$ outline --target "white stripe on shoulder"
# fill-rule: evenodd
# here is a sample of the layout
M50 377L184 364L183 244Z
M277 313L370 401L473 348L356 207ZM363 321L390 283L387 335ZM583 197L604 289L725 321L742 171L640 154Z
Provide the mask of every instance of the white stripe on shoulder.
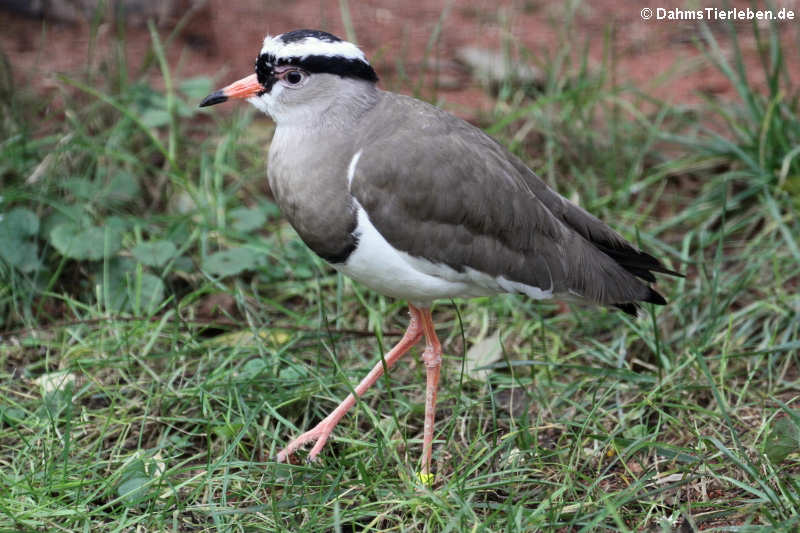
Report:
M315 55L330 56L339 56L348 59L359 60L367 63L365 54L356 46L352 43L347 41L328 41L310 37L288 43L283 42L280 35L273 37L268 35L264 40L261 54L273 54L277 60L293 57L302 58Z
M362 153L362 150L355 153L350 162L348 166L347 175L348 187L349 189L351 185L355 174L356 167Z

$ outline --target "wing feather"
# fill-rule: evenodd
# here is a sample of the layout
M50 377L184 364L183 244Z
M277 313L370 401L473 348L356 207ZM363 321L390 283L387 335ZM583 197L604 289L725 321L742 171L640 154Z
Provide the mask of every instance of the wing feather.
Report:
M596 303L609 304L664 300L637 277L653 282L653 272L672 273L656 259L636 249L601 221L557 194L519 160L481 130L437 108L414 99L386 93L374 111L364 117L359 143L362 153L350 185L353 196L365 210L373 224L392 246L416 257L443 264L461 272L466 268L557 293L578 295ZM389 116L391 121L376 119Z

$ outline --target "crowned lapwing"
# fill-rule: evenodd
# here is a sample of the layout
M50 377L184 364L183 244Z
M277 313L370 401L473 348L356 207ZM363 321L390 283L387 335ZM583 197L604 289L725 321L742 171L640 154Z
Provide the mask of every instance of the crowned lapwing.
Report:
M231 99L246 99L277 123L268 158L268 181L277 203L304 242L336 269L379 293L408 301L411 321L402 339L354 389L359 398L399 358L424 337L427 344L422 355L427 375L421 476L429 481L435 407L442 350L434 329L430 308L435 299L517 293L536 299L566 298L615 307L635 316L640 301L663 305L667 301L647 283L656 281L653 272L675 274L654 257L637 249L604 223L553 191L519 159L475 126L418 99L377 89L377 75L360 48L331 34L315 30L298 30L265 38L253 74L206 97L200 105L209 106ZM330 415L293 441L276 456L282 462L305 443L316 442L307 458L315 459L338 422L357 400L352 393Z

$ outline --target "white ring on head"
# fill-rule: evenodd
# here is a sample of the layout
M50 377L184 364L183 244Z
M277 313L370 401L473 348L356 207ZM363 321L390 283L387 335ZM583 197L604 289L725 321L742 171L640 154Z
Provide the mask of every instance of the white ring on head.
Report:
M270 36L265 37L261 53L273 55L278 60L292 58L303 58L318 55L331 57L335 56L353 60L359 60L368 64L365 54L355 45L347 41L328 41L309 36L297 41L285 43L281 40L282 34L274 37Z

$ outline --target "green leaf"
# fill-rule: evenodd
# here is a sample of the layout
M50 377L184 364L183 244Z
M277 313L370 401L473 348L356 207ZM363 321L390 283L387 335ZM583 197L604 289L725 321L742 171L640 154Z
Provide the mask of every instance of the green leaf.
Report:
M78 177L71 178L68 178L62 182L62 186L74 196L78 199L85 200L93 200L100 192L101 186L88 178Z
M5 214L0 214L0 258L23 273L35 271L41 266L38 257L38 248L35 237L39 230L39 220L35 213L25 208L16 208Z
M641 439L647 436L650 432L649 427L645 424L636 424L629 427L627 427L623 430L623 434L625 438L632 439Z
M165 287L163 281L155 275L145 272L137 273L136 264L129 260L120 260L123 258L114 258L109 265L108 273L107 306L114 311L128 310L137 313L143 312L150 313L155 311L164 299Z
M139 117L142 124L152 128L160 127L169 124L170 118L170 114L164 109L151 108L144 111Z
M51 230L49 237L50 242L60 253L66 257L79 260L98 260L116 253L121 248L121 231L119 225L113 224L105 227L93 226L82 228L73 223L66 222L58 225Z
M207 257L203 263L203 269L212 275L219 277L225 277L235 275L249 269L253 269L257 264L258 255L255 251L245 248L233 248L228 250L215 253Z
M764 446L764 452L772 463L778 463L786 459L790 454L800 450L800 429L794 419L790 417L784 417L775 421Z
M155 267L161 267L176 255L177 251L176 247L172 242L164 240L159 240L139 244L131 250L132 255L139 261L145 265Z
M39 229L39 220L35 213L25 208L15 208L8 213L0 216L0 235L5 232L21 236L30 237L36 235Z
M120 483L117 490L118 496L122 498L123 502L128 506L134 505L146 497L148 492L148 487L145 486L150 480L146 477L132 477Z
M246 362L242 367L240 373L241 376L246 379L252 379L256 377L267 368L267 363L264 359L260 358L255 358Z
M173 264L173 270L176 271L189 273L190 272L195 272L196 268L194 262L189 257L185 256L179 256Z
M239 421L234 422L228 422L222 425L217 425L212 428L213 433L224 440L228 440L234 438L241 430L245 425Z
M138 458L129 463L122 474L120 483L117 487L117 494L122 500L126 506L132 506L140 503L149 496L148 495L153 493L153 488L145 485L153 478L146 471L144 459Z
M266 221L266 216L262 210L255 208L249 208L242 207L229 210L229 215L232 220L232 226L235 230L244 232L251 231L258 228L263 227Z
M268 202L261 205L262 210L269 219L272 219L280 217L281 213L280 209L276 203Z
M212 92L213 86L213 81L208 77L200 76L184 80L178 86L179 90L190 100L200 100Z
M142 310L149 314L154 312L164 299L165 287L163 281L158 277L149 273L142 273L140 286L137 286L135 278L132 278L128 285L128 300L133 311L140 311L132 307L135 307L137 300ZM137 289L140 289L140 291L137 299Z
M131 225L130 221L118 216L111 216L106 218L104 222L103 227L114 232L120 235L129 229Z
M112 175L102 195L103 199L114 204L120 204L128 202L140 196L141 189L138 180L129 172L120 170Z
M69 223L73 224L77 227L86 227L90 225L92 221L83 204L78 205L61 205L57 206L57 210L44 218L41 223L40 232L43 237L49 236L54 228L60 224Z
M800 210L800 175L794 175L788 177L784 183L783 188L789 195L793 202L796 209Z
M11 427L14 427L24 422L27 417L27 413L23 410L15 407L4 407L0 406L0 421L1 421Z
M303 379L307 377L307 373L305 369L299 367L293 366L286 366L279 371L279 376L280 380L285 382L298 380Z

